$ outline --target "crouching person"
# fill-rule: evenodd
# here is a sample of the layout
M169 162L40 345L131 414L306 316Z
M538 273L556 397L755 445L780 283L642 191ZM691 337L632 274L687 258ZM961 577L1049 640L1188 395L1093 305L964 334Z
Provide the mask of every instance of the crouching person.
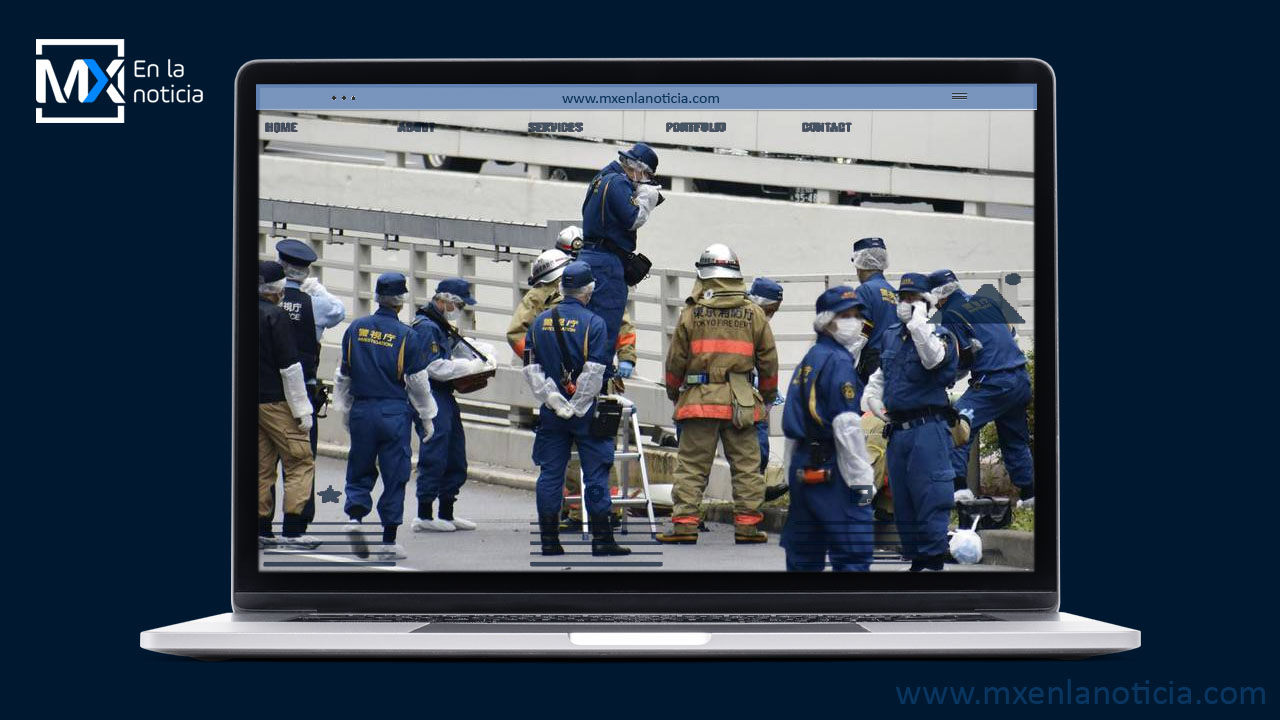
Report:
M596 285L589 265L577 260L565 267L562 278L563 302L537 315L530 327L525 344L526 361L524 374L535 397L542 403L532 456L541 469L535 489L542 555L560 555L565 552L559 542L559 524L565 476L572 448L576 444L585 480L585 502L592 532L592 554L598 556L627 555L631 551L615 543L609 517L612 504L608 487L610 469L614 461L614 438L594 436L591 430L597 399L605 380L606 368L612 359L614 343L607 333L604 321L586 308Z

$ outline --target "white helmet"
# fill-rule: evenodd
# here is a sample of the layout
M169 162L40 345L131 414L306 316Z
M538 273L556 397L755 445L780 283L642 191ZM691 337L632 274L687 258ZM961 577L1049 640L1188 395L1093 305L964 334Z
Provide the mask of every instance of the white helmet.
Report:
M723 278L742 278L738 256L726 245L718 243L709 246L703 251L695 265L697 269L697 275L700 279Z
M560 278L566 266L571 262L571 258L565 253L558 249L552 248L541 253L532 264L529 282L531 286L541 285L552 282Z
M579 227L575 225L571 225L561 230L556 241L556 248L570 256L576 257L583 245L583 230Z

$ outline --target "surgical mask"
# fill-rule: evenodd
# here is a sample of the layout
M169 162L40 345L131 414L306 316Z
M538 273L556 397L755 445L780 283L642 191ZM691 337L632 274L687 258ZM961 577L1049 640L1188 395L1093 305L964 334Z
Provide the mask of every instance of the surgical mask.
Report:
M914 311L913 303L899 302L897 308L897 315L900 320L904 322L910 320Z
M847 348L854 349L859 348L864 344L866 339L862 334L863 321L859 318L841 318L834 321L835 329L832 335L835 340Z
M457 324L463 315L463 310L459 308L458 308L445 312L445 316L450 323Z

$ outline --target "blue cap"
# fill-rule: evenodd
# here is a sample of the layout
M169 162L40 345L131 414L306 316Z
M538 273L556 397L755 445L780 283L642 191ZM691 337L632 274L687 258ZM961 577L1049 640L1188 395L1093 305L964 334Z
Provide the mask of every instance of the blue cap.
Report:
M475 305L477 301L471 294L471 284L461 278L450 278L440 281L436 288L436 293L446 293L461 297L466 305Z
M575 289L584 287L595 281L589 264L584 261L577 260L566 266L561 277L561 283L563 288L568 289Z
M260 261L259 266L259 273L258 280L259 284L272 283L280 280L285 277L283 268L277 261Z
M856 240L853 246L853 250L856 251L872 248L886 248L885 242L882 238L876 237L869 237Z
M375 287L375 294L385 296L394 296L408 293L406 278L402 273L396 272L388 272L380 275L377 279Z
M754 280L748 294L780 303L783 299L783 289L781 285L772 279L765 277L759 277Z
M308 266L317 260L317 254L309 245L297 239L287 238L277 243L276 247L280 260L294 265Z
M637 143L632 148L618 152L621 156L642 162L649 167L650 171L656 174L658 166L658 158L655 151L651 147L644 143Z
M933 272L928 275L928 282L930 290L935 289L945 284L953 282L958 282L958 279L952 270L946 269L941 269Z
M827 312L840 313L854 307L865 309L865 305L857 297L853 287L845 285L828 288L817 299L815 308L818 313Z
M928 277L920 273L906 273L901 277L898 293L908 292L921 293L928 292L931 288Z

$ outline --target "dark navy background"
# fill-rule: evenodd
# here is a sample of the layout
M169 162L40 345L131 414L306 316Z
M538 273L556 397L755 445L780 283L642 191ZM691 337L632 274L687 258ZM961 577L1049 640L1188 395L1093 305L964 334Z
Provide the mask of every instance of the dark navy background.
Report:
M146 715L419 717L486 713L690 717L894 713L897 685L959 683L1261 685L1275 693L1273 665L1253 651L1274 646L1275 500L1274 421L1275 335L1267 324L1276 278L1270 258L1240 248L1274 244L1274 182L1262 182L1274 158L1269 100L1244 102L1239 74L1260 61L1252 21L1224 4L1137 12L1122 5L818 3L779 6L625 3L605 11L570 2L501 7L434 3L321 5L293 2L232 5L90 6L44 3L9 21L11 85L25 89L35 38L125 37L127 58L185 63L186 82L205 91L203 104L129 106L125 125L34 125L26 89L7 102L11 234L7 237L5 375L9 469L3 473L10 556L8 643L18 694L40 698L39 714L121 711ZM819 662L607 663L197 663L138 650L138 631L229 609L228 532L232 87L240 63L262 57L542 56L1037 56L1053 64L1059 81L1063 609L1143 630L1140 651L1080 662Z

